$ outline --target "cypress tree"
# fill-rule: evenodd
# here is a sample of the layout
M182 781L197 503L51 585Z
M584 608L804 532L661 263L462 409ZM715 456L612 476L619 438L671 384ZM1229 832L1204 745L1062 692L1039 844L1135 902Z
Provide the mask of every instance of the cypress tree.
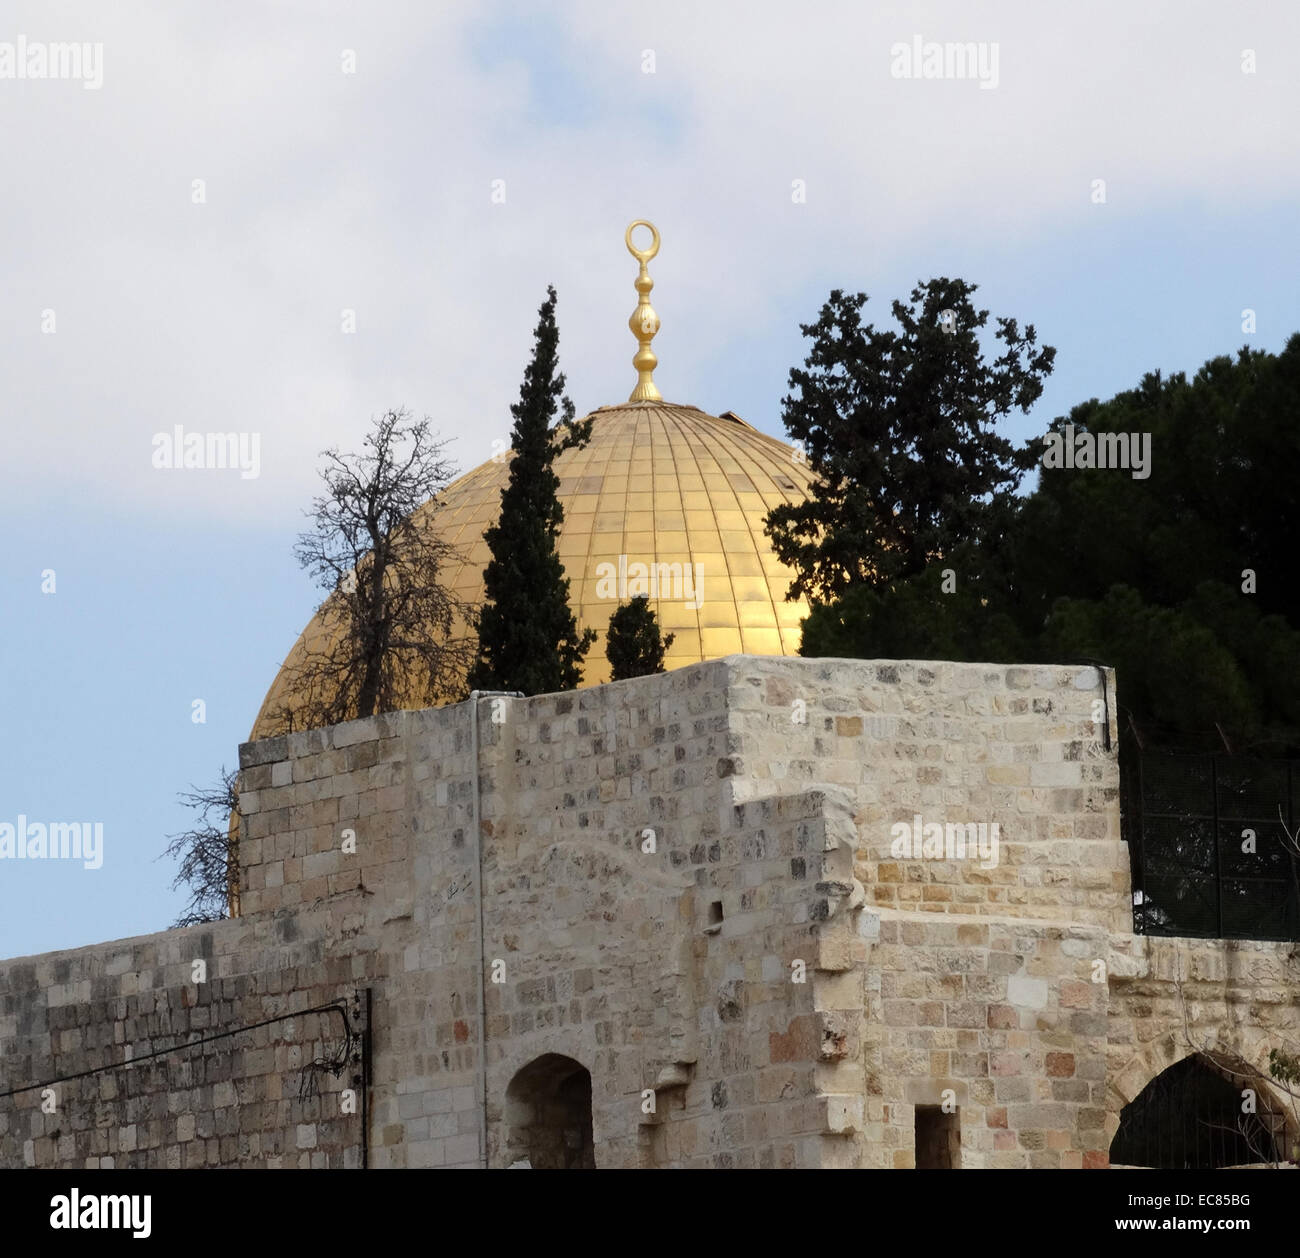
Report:
M664 654L675 639L674 633L662 639L658 622L646 596L640 595L615 609L610 619L606 645L606 655L612 667L612 680L620 680L664 672Z
M555 320L556 291L548 286L548 298L540 307L532 360L526 369L518 403L513 405L512 459L508 482L502 493L500 520L484 534L492 557L484 572L485 601L480 613L478 655L469 675L470 688L520 691L528 695L573 689L581 683L583 659L597 635L589 629L580 634L569 604L569 584L555 546L564 513L557 497L559 481L552 464L561 451L585 445L590 436L591 419L575 424L573 403L564 395L565 377L558 370L558 332ZM563 421L552 426L558 408Z

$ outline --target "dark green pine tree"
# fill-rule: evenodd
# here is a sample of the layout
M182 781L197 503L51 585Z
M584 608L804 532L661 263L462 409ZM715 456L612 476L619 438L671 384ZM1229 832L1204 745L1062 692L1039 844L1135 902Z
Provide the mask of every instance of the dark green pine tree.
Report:
M998 318L994 335L1004 352L987 362L979 343L989 312L976 310L969 299L976 287L958 279L936 278L914 287L908 305L896 300L891 307L899 332L860 323L866 296L833 290L816 323L800 327L813 343L804 368L790 370L791 395L783 400L783 419L790 436L802 444L817 485L809 501L779 506L768 514L766 528L778 557L797 572L791 592L823 604L859 585L880 588L917 575L981 530L988 503L1013 491L1032 460L997 432L995 425L1013 409L1027 410L1040 394L1056 350L1038 346L1032 324L1021 331L1013 318Z
M509 480L502 493L500 520L484 534L492 557L485 570L485 601L480 613L478 655L468 677L472 689L520 691L529 695L574 689L581 683L583 659L597 635L590 629L580 634L569 604L569 584L555 546L564 513L557 497L559 482L552 463L563 450L587 444L592 420L574 423L574 405L564 394L565 376L558 372L558 332L555 320L556 291L548 286L548 298L540 307L533 357L526 370L518 403L510 407L514 420ZM558 407L563 421L553 426Z
M1278 355L1249 349L1207 361L1193 376L1149 374L1108 401L1087 400L1051 422L1050 430L1097 434L1144 434L1150 437L1150 477L1134 477L1123 469L1043 467L1033 494L992 500L977 534L951 548L940 564L887 585L855 584L834 600L815 606L803 626L801 653L807 656L1061 663L1100 659L1116 668L1120 716L1151 746L1287 757L1300 755L1300 584L1290 578L1300 521L1296 495L1285 487L1300 484L1300 338L1297 332ZM1039 435L1026 446L1033 460L1042 459L1047 439ZM956 574L955 587L944 591L945 568Z
M664 672L664 656L676 637L673 633L662 639L657 619L646 596L640 595L615 609L610 619L605 652L612 669L611 680L621 680Z

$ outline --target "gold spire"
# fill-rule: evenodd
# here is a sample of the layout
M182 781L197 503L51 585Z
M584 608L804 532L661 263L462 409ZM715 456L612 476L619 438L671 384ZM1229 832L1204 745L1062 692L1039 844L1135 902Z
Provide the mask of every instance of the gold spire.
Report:
M662 401L661 396L653 380L653 371L658 361L651 347L651 341L660 328L659 318L650 301L649 294L655 283L648 273L647 263L659 253L660 235L654 225L645 220L637 220L629 225L625 234L625 242L629 251L640 263L640 271L635 283L639 296L638 305L629 320L629 326L640 345L632 363L638 369L638 383L629 398L629 402L648 401ZM632 232L641 226L648 227L653 236L650 247L644 250L637 249L632 243Z

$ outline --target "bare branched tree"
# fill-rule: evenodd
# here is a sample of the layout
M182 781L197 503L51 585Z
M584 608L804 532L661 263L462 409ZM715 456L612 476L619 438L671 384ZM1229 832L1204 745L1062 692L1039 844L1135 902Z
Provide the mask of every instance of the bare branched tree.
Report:
M471 637L452 638L455 625L473 626L476 609L439 583L440 573L461 555L424 518L417 523L414 513L435 499L457 472L444 455L445 443L432 438L428 419L414 420L403 410L385 412L365 439L364 453L342 456L335 448L323 452L325 492L315 499L308 514L313 527L298 537L294 556L328 594L318 609L320 632L286 663L282 698L269 714L272 727L283 730L319 727L401 708L427 706L461 697L475 644Z
M1300 1097L1293 1085L1296 1080L1279 1071L1277 1050L1271 1051L1269 1074L1232 1055L1208 1049L1199 1049L1200 1055L1232 1085L1241 1089L1243 1106L1247 1104L1247 1093L1251 1108L1236 1116L1233 1126L1204 1122L1204 1127L1237 1136L1251 1150L1256 1163L1279 1167L1283 1158L1294 1162L1297 1152L1293 1143L1288 1142L1288 1130L1295 1131L1298 1118L1297 1103ZM1289 1125L1279 1103L1283 1098L1292 1113Z
M237 784L238 770L227 770L223 767L217 782L207 788L192 787L179 796L180 802L194 810L197 819L190 829L170 836L164 854L181 862L172 887L189 889L190 901L172 925L182 927L218 920L236 912L239 884L239 871L237 842L239 818Z

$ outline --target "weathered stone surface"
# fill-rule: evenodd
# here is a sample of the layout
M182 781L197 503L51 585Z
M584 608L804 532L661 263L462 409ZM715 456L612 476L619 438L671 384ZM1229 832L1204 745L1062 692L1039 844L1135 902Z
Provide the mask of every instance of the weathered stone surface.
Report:
M18 1094L0 1128L0 1165L452 1166L481 1164L484 1118L491 1164L579 1155L538 1145L546 1103L530 1082L566 1061L590 1073L593 1158L597 1166L913 1166L917 1107L957 1104L962 1166L1102 1166L1120 1108L1168 1064L1205 1045L1257 1065L1300 1024L1289 947L1133 937L1127 854L1119 834L1117 765L1091 715L1102 684L1096 670L903 661L836 661L738 657L571 694L479 702L479 765L471 763L471 705L379 717L244 746L241 919L0 964L0 1088L51 1085L57 1108L43 1113L40 1086ZM360 1071L344 1028L362 1031L370 1000L370 1096L345 1098Z

